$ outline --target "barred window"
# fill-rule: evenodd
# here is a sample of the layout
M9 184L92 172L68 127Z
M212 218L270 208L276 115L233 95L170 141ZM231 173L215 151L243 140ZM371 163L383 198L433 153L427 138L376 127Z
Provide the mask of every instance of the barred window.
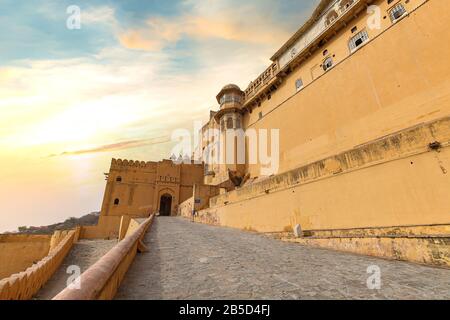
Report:
M356 49L369 40L369 36L366 30L364 30L360 32L353 37L351 39L349 42L349 48L351 52L355 51Z
M403 5L400 3L396 5L390 10L390 17L392 22L395 22L406 14L407 12Z
M235 94L226 94L221 97L220 102L221 105L225 103L230 103L234 102L238 103L242 103L242 96Z

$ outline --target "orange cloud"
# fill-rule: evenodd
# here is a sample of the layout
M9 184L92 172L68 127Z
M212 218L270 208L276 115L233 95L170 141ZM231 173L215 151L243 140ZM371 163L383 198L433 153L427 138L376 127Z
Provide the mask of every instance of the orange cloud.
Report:
M280 40L288 37L288 31L269 23L261 17L256 17L244 21L237 19L231 14L222 12L219 14L215 14L211 16L204 16L192 14L182 16L177 19L161 17L153 17L147 20L147 28L127 30L119 33L118 37L121 44L128 49L134 49L152 51L160 50L165 46L171 43L178 41L183 35L197 39L202 40L214 38L260 44L274 44L278 45Z
M112 144L102 145L97 147L91 148L72 151L65 151L59 154L53 154L48 157L53 157L75 155L79 155L97 153L113 151L123 150L135 148L144 146L155 145L166 143L172 141L168 138L164 137L159 137L161 138L150 139L134 140L121 142Z
M135 50L156 51L162 49L162 44L160 41L150 40L144 35L145 31L139 30L129 30L119 35L119 43L126 48Z

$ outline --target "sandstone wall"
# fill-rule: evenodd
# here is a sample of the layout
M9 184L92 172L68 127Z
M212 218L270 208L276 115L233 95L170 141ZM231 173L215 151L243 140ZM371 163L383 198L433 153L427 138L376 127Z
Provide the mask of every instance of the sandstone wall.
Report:
M46 256L49 252L50 248L51 236L41 235L0 235L0 280L16 273L23 271Z
M200 212L200 221L262 232L280 232L292 230L293 226L300 224L304 230L323 230L380 227L450 224L450 198L447 193L450 188L450 117L408 129L376 141L271 178L266 180L211 199L210 208Z
M280 173L285 172L308 164L415 125L443 117L450 113L450 60L442 58L450 55L450 35L447 31L450 12L447 1L430 0L414 11L424 0L412 0L407 3L402 2L411 14L393 25L389 18L382 19L382 28L371 30L367 28L368 15L364 12L323 46L320 50L316 50L310 58L292 72L272 95L270 100L266 99L251 113L245 115L245 127L253 129L280 129ZM349 53L348 41L354 35L350 30L355 26L359 31L368 30L371 42L352 54ZM334 57L335 66L325 73L320 67L324 57L322 53L325 49ZM254 178L261 175L259 165L249 165L247 169ZM304 81L305 87L297 93L295 83L300 78ZM375 1L381 7L383 16L387 8L387 1ZM313 75L316 68L321 72L319 76Z

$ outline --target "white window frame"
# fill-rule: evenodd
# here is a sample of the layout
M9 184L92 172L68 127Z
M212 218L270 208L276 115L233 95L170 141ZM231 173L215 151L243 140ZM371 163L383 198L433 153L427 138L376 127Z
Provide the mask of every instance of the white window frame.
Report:
M367 43L370 41L370 38L368 33L366 29L365 29L361 31L357 33L357 34L350 38L348 45L351 53L355 52L365 45ZM364 41L360 44L361 45L356 46L356 42L360 39Z
M389 15L392 23L395 23L399 21L403 18L408 15L408 12L405 7L401 2L400 2L396 4L390 9L389 10ZM397 10L403 10L403 14L400 16L396 18L394 16L395 11L399 11Z

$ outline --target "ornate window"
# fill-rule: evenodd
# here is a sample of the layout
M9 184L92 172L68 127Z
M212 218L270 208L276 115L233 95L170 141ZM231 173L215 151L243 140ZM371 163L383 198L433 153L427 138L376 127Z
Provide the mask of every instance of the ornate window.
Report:
M221 106L222 105L225 103L231 103L233 102L238 103L242 103L242 96L234 93L230 93L232 94L225 94L221 97L220 102Z
M340 10L342 13L349 9L350 7L354 2L354 0L342 0L340 3Z
M338 19L338 13L334 10L333 10L327 15L326 20L325 24L327 28L329 26L332 24L332 23Z
M322 66L324 71L327 71L333 67L333 61L331 57L329 57L324 60L326 61L324 61Z
M227 129L233 129L234 126L233 121L233 120L230 116L227 120L227 126L226 124Z
M366 30L363 30L350 39L349 44L349 48L351 52L352 52L356 51L359 47L369 40L369 36Z
M389 11L389 14L392 22L394 23L405 15L407 14L407 12L404 6L400 3L396 5Z

